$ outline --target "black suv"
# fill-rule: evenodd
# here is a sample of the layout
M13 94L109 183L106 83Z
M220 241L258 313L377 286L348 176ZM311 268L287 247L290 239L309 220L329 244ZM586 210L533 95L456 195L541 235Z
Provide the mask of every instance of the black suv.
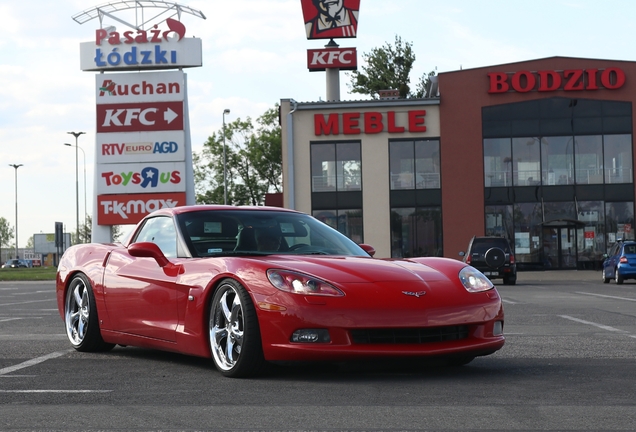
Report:
M474 236L469 243L467 253L460 252L460 256L463 256L463 261L480 271L490 279L502 278L505 285L515 285L517 277L514 255L507 239L502 237L480 237Z

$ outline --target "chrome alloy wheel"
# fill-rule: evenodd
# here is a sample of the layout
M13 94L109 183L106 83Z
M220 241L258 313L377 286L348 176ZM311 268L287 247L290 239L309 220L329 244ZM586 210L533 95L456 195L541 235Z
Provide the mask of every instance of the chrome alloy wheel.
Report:
M88 329L91 310L90 303L90 296L89 291L84 281L80 278L75 278L66 294L65 317L66 329L67 335L72 345L76 347L82 344L87 333Z
M212 352L217 367L222 370L227 371L233 368L239 360L243 346L244 336L244 316L243 307L237 289L233 286L229 284L224 284L218 288L222 293L220 297L214 296L218 300L212 305L213 309L210 319L209 335Z

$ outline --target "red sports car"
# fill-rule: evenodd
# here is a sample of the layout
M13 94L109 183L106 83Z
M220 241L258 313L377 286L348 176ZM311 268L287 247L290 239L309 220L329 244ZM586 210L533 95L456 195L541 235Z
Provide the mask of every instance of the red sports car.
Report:
M77 351L106 351L118 344L159 349L212 358L217 369L227 377L256 375L269 361L346 360L389 357L397 358L440 357L457 366L470 362L474 357L492 354L504 346L502 301L491 281L474 268L456 260L441 258L375 259L370 245L358 245L331 227L306 214L281 208L214 206L189 206L158 210L143 219L124 243L75 245L66 251L59 264L56 285L58 306L71 344Z

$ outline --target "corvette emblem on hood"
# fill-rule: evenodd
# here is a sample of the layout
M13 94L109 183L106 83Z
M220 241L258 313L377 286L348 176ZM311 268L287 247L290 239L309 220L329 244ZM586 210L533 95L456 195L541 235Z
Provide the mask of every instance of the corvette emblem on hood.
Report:
M417 297L418 298L425 295L426 293L426 291L411 292L409 291L402 291L403 294Z

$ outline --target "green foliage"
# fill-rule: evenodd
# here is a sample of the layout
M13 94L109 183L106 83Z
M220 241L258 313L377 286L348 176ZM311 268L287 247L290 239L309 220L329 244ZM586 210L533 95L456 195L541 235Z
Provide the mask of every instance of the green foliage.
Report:
M14 228L10 226L9 222L4 217L0 217L0 247L6 247L11 246L11 241L14 237Z
M394 44L387 43L379 48L373 48L370 53L363 53L364 64L361 69L350 73L351 80L349 86L351 92L368 95L375 99L379 97L379 90L395 89L399 90L400 98L420 98L426 96L426 90L429 86L430 77L435 75L435 71L424 75L419 79L414 92L411 91L410 82L410 76L416 57L413 51L412 43L402 41L401 37L396 35Z
M225 147L227 193L227 203L234 205L263 205L266 192L281 192L282 174L281 130L278 124L278 104L258 118L255 125L249 117L245 120L238 119L225 125L225 129L211 135L205 143L202 151L193 155L194 174L196 193L197 203L220 204L224 203L224 171L223 156Z

